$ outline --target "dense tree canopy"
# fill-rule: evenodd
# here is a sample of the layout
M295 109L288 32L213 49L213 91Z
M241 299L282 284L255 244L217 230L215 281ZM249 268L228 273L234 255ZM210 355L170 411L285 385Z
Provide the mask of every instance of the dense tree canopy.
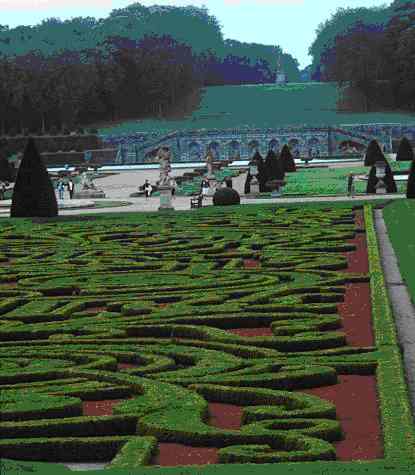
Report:
M113 10L107 18L78 17L63 21L57 18L49 18L34 26L21 26L11 29L6 26L0 27L0 133L26 130L30 132L45 131L53 127L64 129L103 121L164 115L182 103L184 99L202 86L232 84L274 82L277 56L281 56L283 66L291 82L300 80L298 62L278 47L224 40L219 22L205 7L145 6L135 3L123 8Z
M326 81L338 81L341 86L347 85L347 90L363 93L364 112L377 107L383 108L415 110L415 103L413 99L415 92L415 63L413 59L415 52L415 2L408 0L396 0L389 5L367 8L341 8L329 19L318 27L316 38L308 51L313 56L312 75L315 79Z

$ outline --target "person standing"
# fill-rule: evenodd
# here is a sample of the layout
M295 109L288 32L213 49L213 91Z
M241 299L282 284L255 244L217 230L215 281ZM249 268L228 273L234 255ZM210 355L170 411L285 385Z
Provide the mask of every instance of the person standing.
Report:
M147 201L151 195L152 190L152 186L148 180L145 180L144 188L146 199Z
M5 194L6 188L5 183L1 181L0 184L0 200L4 200L5 198Z
M354 192L354 175L353 173L349 173L348 180L348 196L353 196Z
M67 184L68 189L69 193L70 199L73 199L74 189L74 183L72 179L73 178L70 178Z
M207 196L209 193L210 188L209 183L207 179L203 179L201 183L201 192L202 196Z

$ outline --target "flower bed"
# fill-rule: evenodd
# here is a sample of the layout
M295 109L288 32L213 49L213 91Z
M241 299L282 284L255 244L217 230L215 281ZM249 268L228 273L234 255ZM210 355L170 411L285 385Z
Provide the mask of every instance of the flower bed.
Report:
M373 467L403 467L414 462L415 438L394 326L380 266L371 204L359 211L346 204L339 206L274 207L253 205L163 216L156 214L110 218L103 216L93 221L47 222L34 224L29 220L8 220L2 228L0 238L0 259L13 264L0 267L0 352L1 356L0 387L8 403L1 406L0 446L4 459L58 462L108 462L108 467L141 473L159 465L217 464L218 474L224 465L237 464L239 473L254 473L263 464L278 463L281 471L297 467L332 465L332 473L342 473L344 461L372 460ZM364 261L366 242L369 261ZM3 284L18 282L15 288Z

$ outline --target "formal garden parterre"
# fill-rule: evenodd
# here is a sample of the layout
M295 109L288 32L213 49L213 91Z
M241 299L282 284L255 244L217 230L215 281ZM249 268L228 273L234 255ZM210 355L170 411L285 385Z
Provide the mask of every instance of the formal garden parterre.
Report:
M193 474L199 465L215 465L216 471L238 469L238 473L261 473L262 464L277 464L288 473L321 473L330 465L330 473L376 469L378 473L390 466L402 471L414 463L415 435L394 323L387 296L374 227L372 205L301 206L259 205L204 209L167 215L157 214L54 219L42 218L4 220L1 224L0 286L1 418L1 454L11 468L25 462L107 462L109 469L148 473L176 465L195 465Z

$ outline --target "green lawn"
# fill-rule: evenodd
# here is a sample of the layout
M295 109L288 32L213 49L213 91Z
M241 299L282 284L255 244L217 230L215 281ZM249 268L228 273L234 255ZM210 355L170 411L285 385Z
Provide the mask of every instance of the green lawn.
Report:
M28 457L66 461L69 453L84 460L92 453L103 460L113 459L114 470L99 473L117 474L260 475L277 472L283 475L409 474L415 460L415 435L397 339L381 267L371 204L364 207L370 269L368 274L346 274L344 251L353 250L346 241L354 235L353 209L361 203L282 205L271 204L205 208L166 215L158 213L128 213L55 218L49 220L5 219L0 222L0 356L2 360L0 382L4 404L0 405L0 449L5 459ZM336 383L336 374L376 374L384 447L382 460L349 463L320 460L333 455L332 436L306 432L308 428L282 434L264 427L263 420L279 418L281 406L302 411L309 403L325 424L337 422L331 406L291 390ZM346 283L370 281L375 346L358 348L348 346L338 322L337 303ZM251 462L201 467L158 468L145 466L150 461L153 440L217 444L238 459L245 450ZM252 418L235 431L215 428L203 416L210 400L241 404ZM133 396L115 407L114 416L93 418L81 415L81 400L107 400L111 394L115 399ZM65 470L56 466L3 460L6 473L60 474ZM271 337L245 338L227 331L249 322L261 327L269 325L276 330ZM300 461L263 464L261 457L284 457L293 451ZM243 259L260 258L261 268L245 269ZM118 363L135 363L137 367L118 371ZM264 447L279 440L278 450Z
M314 126L344 124L381 123L415 123L415 114L391 113L345 113L336 111L336 104L338 95L335 83L292 83L286 86L264 85L217 86L203 89L201 102L198 108L190 116L180 120L127 120L119 124L98 128L100 134L115 133L152 132L167 133L175 130L219 128L217 129L240 127L268 128L305 125Z
M415 303L415 237L414 233L415 225L415 200L410 200L404 199L395 201L391 203L383 210L383 214L391 242L397 257L400 271L404 281L408 287L411 297L413 303Z

